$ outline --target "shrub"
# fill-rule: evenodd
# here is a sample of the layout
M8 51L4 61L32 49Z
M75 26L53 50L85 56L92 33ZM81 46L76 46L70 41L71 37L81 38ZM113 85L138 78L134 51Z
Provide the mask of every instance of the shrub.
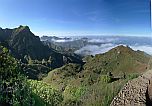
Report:
M72 89L72 93L71 91L72 95L76 98L79 98L85 93L86 89L86 87L80 86L80 87Z
M102 75L100 78L101 81L105 83L109 83L112 82L112 77L107 75Z
M130 80L138 77L140 75L138 73L135 73L127 75L127 79Z
M82 103L82 101L75 99L69 99L63 103L63 106L80 106Z
M58 91L51 88L51 86L41 81L32 80L28 80L28 82L30 86L30 88L31 88L33 93L39 96L42 100L46 102L45 104L48 104L52 106L56 106L63 101L63 97L61 93Z

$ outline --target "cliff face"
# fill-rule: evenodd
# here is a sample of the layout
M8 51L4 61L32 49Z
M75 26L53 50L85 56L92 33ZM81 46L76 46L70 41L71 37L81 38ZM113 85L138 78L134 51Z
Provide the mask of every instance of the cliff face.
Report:
M30 30L29 27L26 26L22 27L24 26L20 26L20 27L14 30L13 29L12 35L9 41L9 45L22 56L28 55L32 57L30 58L37 59L47 58L51 55L56 53L55 52L47 47L48 46L44 46L40 40L40 38L39 37L34 35Z
M47 46L43 45L43 43L41 42L39 37L34 35L30 30L28 26L19 26L18 28L10 29L4 29L0 28L0 41L2 44L4 46L10 49L14 57L20 59L24 60L25 55L26 56L30 56L31 59L36 59L38 60L47 59L51 56L54 60L53 66L55 67L59 67L63 65L63 55L57 52L53 49L52 49Z
M150 84L151 83L152 83L150 80L152 79L152 70L147 71L144 75L140 76L137 78L130 81L123 87L119 93L113 100L110 106L151 106L150 103L151 105L151 101L149 101L148 88Z

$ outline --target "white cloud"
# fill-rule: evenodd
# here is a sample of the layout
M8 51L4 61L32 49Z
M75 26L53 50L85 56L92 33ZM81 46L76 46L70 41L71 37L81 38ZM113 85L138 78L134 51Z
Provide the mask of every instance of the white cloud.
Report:
M103 44L99 46L95 45L88 45L74 52L77 54L86 55L92 55L101 54L106 52L110 50L115 47L120 46L118 45L123 45L121 44L117 45L110 43L106 43L108 44ZM134 45L129 47L133 48L132 49L136 51L137 50L143 51L151 55L152 55L152 46L146 45Z
M151 55L152 55L152 46L148 45L141 45L135 46L137 45L133 46L129 46L134 50L138 50L143 51Z
M118 40L118 38L107 38L103 39L92 39L87 42L96 43L108 43L113 42Z
M73 40L74 39L67 40L63 39L59 40L53 40L52 38L52 41L57 42L72 42Z
M115 44L109 43L107 44L103 44L99 46L95 45L88 45L74 52L77 54L86 55L94 55L102 53L104 53L117 46L113 45Z

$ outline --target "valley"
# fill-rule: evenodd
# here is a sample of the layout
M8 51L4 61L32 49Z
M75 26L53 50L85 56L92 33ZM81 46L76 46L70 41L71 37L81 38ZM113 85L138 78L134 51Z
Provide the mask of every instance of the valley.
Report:
M151 38L143 37L127 37L113 36L91 37L81 37L77 38L71 37L59 37L51 36L53 37L44 36L40 38L34 35L28 26L22 26L12 29L0 29L0 80L0 84L2 89L0 91L0 105L27 106L109 106L114 98L120 91L127 82L140 76L152 68L151 55L148 49L152 46ZM145 49L140 47L148 47ZM140 50L136 50L137 48L141 48ZM18 87L16 84L17 81Z

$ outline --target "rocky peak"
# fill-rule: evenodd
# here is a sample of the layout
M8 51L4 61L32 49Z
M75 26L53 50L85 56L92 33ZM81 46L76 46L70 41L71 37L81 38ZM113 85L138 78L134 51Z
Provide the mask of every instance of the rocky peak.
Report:
M17 28L20 29L30 31L30 28L27 26L23 26L21 25Z
M23 26L21 25L17 28L13 29L13 34L16 35L20 33L25 33L26 36L27 34L28 33L33 33L29 30L31 29L27 26Z

